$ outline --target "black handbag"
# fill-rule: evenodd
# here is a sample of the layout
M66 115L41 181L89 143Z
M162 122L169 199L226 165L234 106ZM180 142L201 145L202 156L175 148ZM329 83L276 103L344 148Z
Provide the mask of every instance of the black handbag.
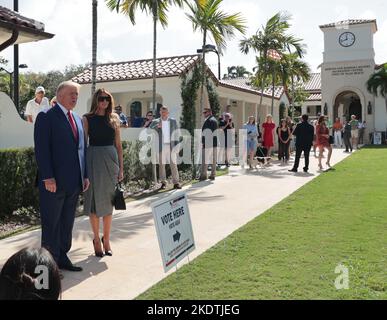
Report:
M117 210L126 210L126 203L124 197L124 190L122 187L121 183L118 183L116 186L114 194L113 203L114 208Z
M329 144L334 144L334 137L331 135L329 135Z

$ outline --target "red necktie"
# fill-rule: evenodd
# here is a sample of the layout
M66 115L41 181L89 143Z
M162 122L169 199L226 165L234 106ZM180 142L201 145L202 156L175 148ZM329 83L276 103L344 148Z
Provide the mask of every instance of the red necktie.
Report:
M72 116L70 111L68 111L67 115L73 132L74 138L75 136L76 141L78 141L78 133L77 128L74 121L73 116Z

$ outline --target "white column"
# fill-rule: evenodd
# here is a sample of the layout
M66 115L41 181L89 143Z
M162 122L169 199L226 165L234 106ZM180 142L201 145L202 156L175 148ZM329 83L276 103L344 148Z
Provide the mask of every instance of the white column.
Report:
M304 102L301 109L303 109L301 111L302 115L305 114L307 114L307 109L308 105L305 103Z

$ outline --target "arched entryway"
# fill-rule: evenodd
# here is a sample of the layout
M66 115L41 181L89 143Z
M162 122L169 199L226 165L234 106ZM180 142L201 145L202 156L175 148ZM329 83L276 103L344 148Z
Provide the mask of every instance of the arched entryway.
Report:
M350 120L351 115L355 115L358 120L362 120L362 106L360 98L356 92L350 91L344 91L337 96L335 100L334 111L334 118L344 119L348 121Z

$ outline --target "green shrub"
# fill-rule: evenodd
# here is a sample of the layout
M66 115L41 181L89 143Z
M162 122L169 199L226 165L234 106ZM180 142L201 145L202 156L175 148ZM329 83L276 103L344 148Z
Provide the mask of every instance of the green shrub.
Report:
M0 219L13 214L18 215L25 211L20 211L21 208L29 208L33 211L39 209L39 201L38 190L35 186L35 182L37 170L33 147L23 149L6 149L0 150ZM127 142L123 141L123 148L124 172L124 185L129 186L135 184L148 189L152 183L152 164L144 165L139 159L139 153L142 146L142 142ZM187 165L183 165L179 168L185 178L184 172L190 173L191 166ZM167 166L167 174L170 175L169 166Z
M16 210L22 207L32 207L36 209L39 205L38 198L38 191L35 187L35 182L37 170L33 148L28 148L24 149L10 149L0 150L0 218L11 215Z

